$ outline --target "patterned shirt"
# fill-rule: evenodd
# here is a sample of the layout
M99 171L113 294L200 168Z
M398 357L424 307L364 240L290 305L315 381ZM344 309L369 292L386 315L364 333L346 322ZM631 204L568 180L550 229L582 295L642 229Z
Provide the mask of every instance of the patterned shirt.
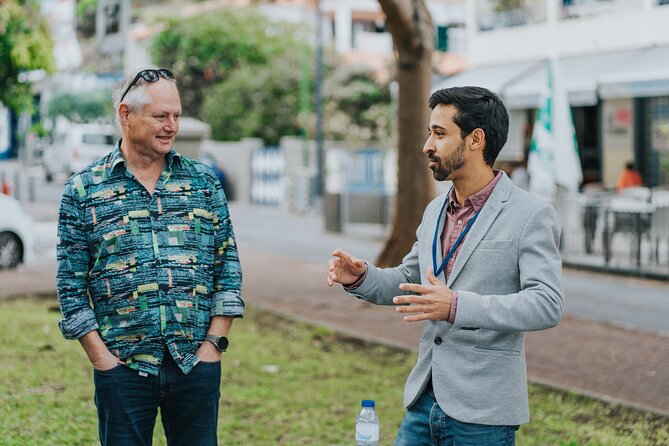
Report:
M59 214L57 257L58 261L57 284L58 296L63 318L58 324L66 339L77 339L95 329L111 352L139 372L157 375L166 347L184 373L188 373L199 361L195 353L205 337L212 316L242 317L244 308L241 292L242 274L226 199L219 181L208 167L173 151L168 156L152 196L126 168L119 141L112 152L69 179L66 184Z

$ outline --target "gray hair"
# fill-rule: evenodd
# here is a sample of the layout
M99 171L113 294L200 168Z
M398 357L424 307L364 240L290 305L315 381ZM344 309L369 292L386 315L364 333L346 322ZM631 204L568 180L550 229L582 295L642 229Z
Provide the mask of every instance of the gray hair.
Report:
M123 99L122 103L127 105L132 112L138 112L146 105L150 102L150 100L146 92L146 88L149 83L140 77L133 87L129 90ZM121 97L128 86L139 72L143 71L143 69L132 72L134 73L127 76L116 85L112 95L112 99L115 117L115 121L120 125L119 107L121 104ZM176 85L176 79L165 79L173 83ZM159 69L154 67L149 68L143 68L146 69Z

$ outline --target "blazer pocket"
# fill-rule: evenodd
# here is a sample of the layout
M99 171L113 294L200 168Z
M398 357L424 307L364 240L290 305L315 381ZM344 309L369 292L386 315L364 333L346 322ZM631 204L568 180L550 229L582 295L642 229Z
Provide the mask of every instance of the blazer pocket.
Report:
M511 240L482 240L478 246L479 249L500 250L508 250L511 248L512 242Z
M474 347L473 350L478 353L485 354L500 356L520 356L520 352L515 350L490 349L487 349L478 347Z

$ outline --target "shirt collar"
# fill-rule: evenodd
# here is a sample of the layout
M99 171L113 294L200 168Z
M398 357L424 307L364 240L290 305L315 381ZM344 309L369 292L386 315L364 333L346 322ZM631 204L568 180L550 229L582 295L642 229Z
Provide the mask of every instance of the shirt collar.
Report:
M471 207L477 213L484 205L502 176L502 172L499 170L493 170L495 176L485 187L475 194L469 197L464 201L463 208ZM457 201L455 190L454 187L451 191L449 198L450 202L448 206L450 212L454 212L460 208L460 206Z
M123 139L119 139L116 144L114 150L111 152L109 166L110 164L112 173L116 167L121 164L125 165L125 161L122 155L120 148ZM181 162L181 153L176 152L172 147L170 151L166 156L167 165L168 169L171 169L175 160L179 163Z

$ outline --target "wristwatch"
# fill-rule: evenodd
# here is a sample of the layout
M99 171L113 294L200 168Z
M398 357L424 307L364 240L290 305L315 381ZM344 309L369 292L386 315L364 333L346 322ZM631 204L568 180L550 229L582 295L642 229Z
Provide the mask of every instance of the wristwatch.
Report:
M205 341L211 342L216 347L219 352L224 352L228 349L229 342L226 336L218 336L211 334L206 334Z

